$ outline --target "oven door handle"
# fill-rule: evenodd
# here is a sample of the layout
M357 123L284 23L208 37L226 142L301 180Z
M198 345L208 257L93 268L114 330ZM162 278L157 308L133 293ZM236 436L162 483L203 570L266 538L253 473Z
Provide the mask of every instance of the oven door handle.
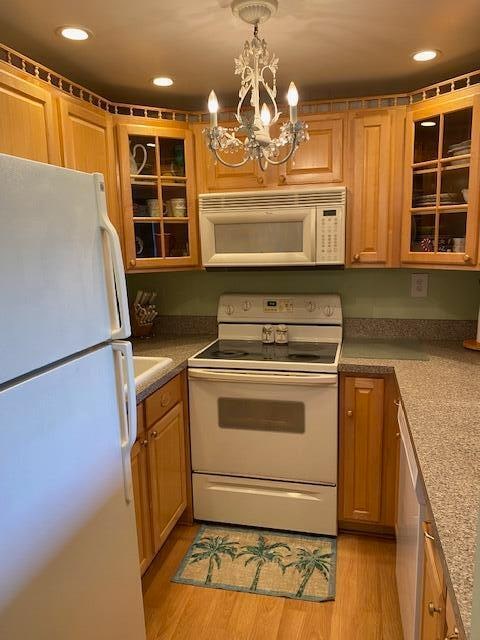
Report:
M256 372L252 373L225 370L219 371L214 371L205 369L189 368L189 379L196 380L205 380L214 381L254 383L311 386L337 385L338 379L337 374L329 374L273 373L269 372L263 373Z

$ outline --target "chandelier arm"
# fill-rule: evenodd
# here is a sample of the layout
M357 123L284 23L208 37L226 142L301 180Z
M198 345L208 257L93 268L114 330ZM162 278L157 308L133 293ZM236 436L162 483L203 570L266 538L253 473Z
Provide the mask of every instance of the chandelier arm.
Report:
M212 151L216 159L222 164L227 167L232 168L237 168L242 166L247 163L250 159L248 156L244 158L241 162L237 163L230 163L222 159L218 153L216 149L212 149Z
M267 157L263 155L258 158L259 165L261 170L265 172L267 170L269 162L268 157Z
M276 89L270 86L267 79L264 76L265 69L269 68L271 67L263 67L260 74L259 78L266 92L269 97L271 102L274 109L274 113L272 117L271 124L275 123L280 115L276 101Z
M283 164L289 160L298 147L298 143L296 142L296 138L292 141L290 150L286 156L280 160L276 161L271 159L267 157L266 160L269 164L276 166Z

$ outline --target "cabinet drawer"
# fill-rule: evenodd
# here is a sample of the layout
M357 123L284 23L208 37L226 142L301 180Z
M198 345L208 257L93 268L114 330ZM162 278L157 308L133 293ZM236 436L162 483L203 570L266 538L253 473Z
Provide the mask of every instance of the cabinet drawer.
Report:
M143 436L145 429L145 413L144 404L143 402L137 405L137 437Z
M145 400L146 412L146 424L147 428L151 426L160 419L175 405L181 400L181 393L180 376L177 376Z

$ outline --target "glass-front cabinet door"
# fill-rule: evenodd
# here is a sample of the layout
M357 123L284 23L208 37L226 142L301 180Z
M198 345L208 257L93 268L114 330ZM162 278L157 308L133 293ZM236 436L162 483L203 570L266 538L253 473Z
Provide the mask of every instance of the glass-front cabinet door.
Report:
M402 262L474 266L477 261L479 189L479 107L478 98L468 97L446 103L445 108L425 107L412 110L407 119L406 151L407 155L402 253Z
M162 126L150 126L123 124L118 126L126 263L127 270L133 270L195 266L198 262L196 209L195 199L193 145L191 132L185 129Z

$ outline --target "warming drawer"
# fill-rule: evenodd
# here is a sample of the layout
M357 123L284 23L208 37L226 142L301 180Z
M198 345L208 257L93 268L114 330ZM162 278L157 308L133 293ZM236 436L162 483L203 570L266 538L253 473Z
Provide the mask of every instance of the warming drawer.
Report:
M215 475L199 474L193 473L194 518L201 520L305 532L337 536L337 487L261 480Z

